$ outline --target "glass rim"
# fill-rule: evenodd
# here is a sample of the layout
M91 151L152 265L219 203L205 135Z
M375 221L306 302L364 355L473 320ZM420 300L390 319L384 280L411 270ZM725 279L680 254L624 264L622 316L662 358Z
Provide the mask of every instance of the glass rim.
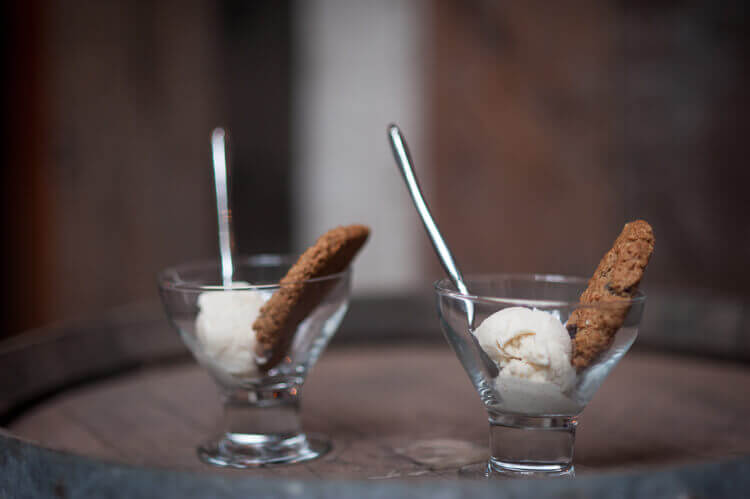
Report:
M574 301L515 298L508 296L494 296L467 294L462 293L454 288L452 281L446 276L432 283L437 295L459 299L496 304L504 304L540 308L565 307L604 308L645 303L646 295L639 288L633 298L624 298L614 301L591 303L581 303L579 298ZM471 274L464 277L464 281L479 280L503 280L514 279L527 281L586 285L590 278L557 274L523 273L487 273L485 274Z
M275 290L283 287L279 282L263 284L249 284L226 286L222 284L198 284L194 281L186 281L180 278L180 274L190 270L203 270L215 268L220 271L221 265L219 259L206 259L186 262L165 268L157 273L157 281L161 289L183 291L218 291L267 290ZM239 255L232 257L235 268L244 266L259 268L286 265L292 266L298 259L300 255L291 253L287 254L264 253L251 255ZM343 271L313 278L285 283L283 286L331 281L344 277L352 271L350 266ZM219 280L221 280L219 271Z

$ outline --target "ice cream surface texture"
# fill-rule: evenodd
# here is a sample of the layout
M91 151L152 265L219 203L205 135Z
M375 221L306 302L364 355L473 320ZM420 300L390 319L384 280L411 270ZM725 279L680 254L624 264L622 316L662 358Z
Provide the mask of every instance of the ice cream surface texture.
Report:
M267 297L259 291L253 290L224 290L202 292L198 298L199 313L196 319L196 335L200 345L202 355L219 368L233 375L256 375L258 371L255 361L255 350L256 336L251 327ZM246 286L247 283L235 282L233 286Z
M474 332L481 347L500 369L495 381L497 390L502 400L500 408L516 413L531 414L567 414L578 413L580 405L569 396L575 382L575 371L571 364L572 345L568 331L556 316L548 312L521 307L508 307L488 316Z

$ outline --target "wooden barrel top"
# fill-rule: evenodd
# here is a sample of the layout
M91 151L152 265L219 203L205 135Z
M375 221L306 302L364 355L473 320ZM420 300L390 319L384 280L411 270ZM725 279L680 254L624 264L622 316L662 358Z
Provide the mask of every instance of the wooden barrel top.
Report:
M388 497L404 495L423 497L470 495L478 497L620 497L653 495L731 497L750 489L750 434L744 421L750 409L750 368L743 361L747 344L741 343L735 361L638 349L640 341L616 368L579 419L575 461L578 477L575 481L487 484L456 479L458 467L487 457L487 420L479 399L461 366L430 320L417 334L410 334L409 323L400 335L395 324L382 325L386 338L346 325L311 373L303 390L303 424L307 432L330 435L334 450L321 459L303 464L251 470L221 470L200 463L194 447L216 431L221 408L213 381L192 360L156 305L118 310L95 320L64 324L0 344L0 497L130 497L157 492L160 497L233 497L245 495L327 497L335 496ZM738 319L732 333L724 335L726 345L743 330ZM361 324L373 324L374 310Z
M330 435L335 449L323 459L304 464L238 472L258 476L380 479L455 475L458 466L486 458L487 425L485 413L464 371L447 347L406 345L332 350L325 354L304 387L303 422L307 431ZM654 467L750 453L750 434L743 423L750 408L745 388L750 386L750 371L732 364L636 353L625 357L580 418L575 460L579 473ZM194 446L214 432L221 411L215 387L205 372L191 361L139 370L67 391L24 413L8 427L13 433L52 448L132 465L189 470L209 470L197 459Z

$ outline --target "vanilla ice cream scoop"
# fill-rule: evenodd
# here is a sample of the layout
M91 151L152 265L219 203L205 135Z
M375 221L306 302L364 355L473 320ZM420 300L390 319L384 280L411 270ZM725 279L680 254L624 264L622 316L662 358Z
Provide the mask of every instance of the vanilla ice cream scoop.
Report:
M225 290L221 291L208 291L200 294L198 300L200 311L196 319L196 335L200 344L202 356L221 369L233 375L254 375L258 373L254 353L256 338L252 327L261 307L267 298L262 292L254 290ZM234 282L235 286L246 286L248 283Z
M523 307L510 307L496 312L483 321L474 333L481 347L500 369L495 383L507 409L517 412L554 413L576 412L577 405L567 394L575 383L575 371L571 364L572 345L568 331L557 317L547 312Z

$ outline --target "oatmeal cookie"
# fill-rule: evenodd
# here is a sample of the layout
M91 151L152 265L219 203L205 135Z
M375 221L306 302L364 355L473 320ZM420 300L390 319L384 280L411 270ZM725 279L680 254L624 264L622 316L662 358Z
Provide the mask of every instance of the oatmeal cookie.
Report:
M654 248L654 237L652 227L642 219L626 224L612 247L603 257L580 299L581 304L596 304L596 307L580 307L573 312L565 325L574 334L572 364L580 371L590 364L599 354L610 346L616 333L623 323L630 308L630 301L636 293L637 289Z
M368 227L361 225L350 225L330 230L321 236L314 245L307 249L281 280L279 288L261 308L259 315L252 325L256 335L256 345L257 363L261 369L268 370L278 364L286 355L298 326L323 299L335 284L337 280L308 281L313 279L344 271L367 240L370 232Z

